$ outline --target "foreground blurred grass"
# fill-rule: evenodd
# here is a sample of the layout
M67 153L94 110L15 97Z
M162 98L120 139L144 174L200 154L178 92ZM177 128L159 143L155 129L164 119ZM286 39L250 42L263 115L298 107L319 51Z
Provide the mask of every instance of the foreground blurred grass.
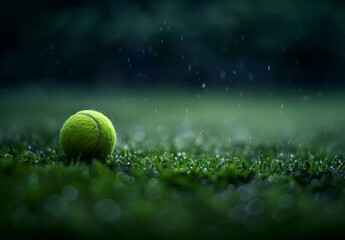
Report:
M254 236L258 238L288 238L294 236L337 236L343 233L345 219L344 148L344 99L342 95L333 93L288 95L229 92L221 94L159 91L142 93L125 91L95 91L91 92L53 91L48 92L37 90L6 92L1 96L0 163L0 229L4 236L59 237L70 238L79 237L162 238L237 238ZM69 164L63 157L58 145L59 129L68 116L84 108L94 108L104 113L114 122L119 138L116 151L104 164L94 161L91 165L76 162Z

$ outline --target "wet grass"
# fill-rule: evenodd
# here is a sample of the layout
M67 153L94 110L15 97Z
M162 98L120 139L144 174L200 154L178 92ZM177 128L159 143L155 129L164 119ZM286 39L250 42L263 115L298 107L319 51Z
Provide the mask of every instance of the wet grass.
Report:
M1 98L0 109L2 113L0 139L0 231L2 237L49 238L146 238L189 239L193 238L210 239L236 239L252 237L264 239L282 238L337 237L344 234L345 220L345 155L343 99L339 95L317 96L298 96L264 97L246 93L232 93L228 95L154 93L140 94L114 92L103 93L82 93L78 95L64 92L36 92L8 93ZM58 144L58 132L64 120L70 115L83 108L95 108L107 114L114 122L118 135L118 141L115 153L103 162L94 159L90 164L83 162L70 162L64 158Z

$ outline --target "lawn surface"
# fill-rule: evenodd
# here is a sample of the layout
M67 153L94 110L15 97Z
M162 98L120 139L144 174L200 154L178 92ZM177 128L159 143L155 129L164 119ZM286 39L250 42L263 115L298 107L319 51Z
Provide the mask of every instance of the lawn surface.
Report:
M72 239L79 238L129 238L152 239L158 238L177 239L235 239L253 237L260 239L319 237L339 236L345 233L345 103L345 98L339 93L306 93L282 94L267 92L258 93L238 92L192 92L153 91L149 92L106 90L77 92L70 90L43 91L39 89L19 90L3 90L0 99L0 235L1 239L16 237L35 238L39 237ZM117 132L118 140L114 154L104 161L94 160L90 163L80 162L69 162L63 155L58 142L59 129L69 116L82 109L97 109L112 119Z

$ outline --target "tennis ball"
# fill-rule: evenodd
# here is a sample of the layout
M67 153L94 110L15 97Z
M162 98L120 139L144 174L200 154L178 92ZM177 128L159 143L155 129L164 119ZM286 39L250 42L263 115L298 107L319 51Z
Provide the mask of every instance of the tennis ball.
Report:
M114 150L116 142L116 133L112 123L106 116L99 112L92 110L84 110L78 112L67 119L61 128L59 140L62 150L68 159L81 159L88 160L95 158L102 160L112 153Z

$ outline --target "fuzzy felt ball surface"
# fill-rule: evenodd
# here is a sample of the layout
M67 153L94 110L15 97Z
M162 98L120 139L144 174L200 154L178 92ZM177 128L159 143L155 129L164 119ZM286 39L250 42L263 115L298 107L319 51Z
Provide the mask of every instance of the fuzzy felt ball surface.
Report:
M113 124L106 116L99 112L92 110L84 110L78 112L67 119L61 128L59 141L62 149L68 159L83 159L88 160L94 158L101 160L105 159L108 156L113 153L116 142L116 133Z

